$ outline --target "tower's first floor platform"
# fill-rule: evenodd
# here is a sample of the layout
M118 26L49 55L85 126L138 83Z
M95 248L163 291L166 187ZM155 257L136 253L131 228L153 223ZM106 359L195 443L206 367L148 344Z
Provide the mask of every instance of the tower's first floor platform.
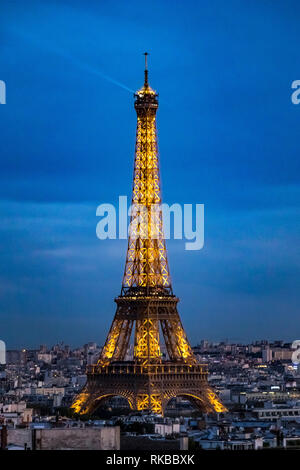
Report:
M75 399L72 405L74 411L81 414L92 413L106 399L116 396L124 397L128 402L131 409L138 411L149 411L163 415L169 401L175 397L182 397L187 399L199 409L204 412L225 412L226 408L222 405L214 391L210 388L207 379L207 366L200 364L185 364L166 362L143 364L122 361L105 365L92 365L87 368L87 382L83 389Z

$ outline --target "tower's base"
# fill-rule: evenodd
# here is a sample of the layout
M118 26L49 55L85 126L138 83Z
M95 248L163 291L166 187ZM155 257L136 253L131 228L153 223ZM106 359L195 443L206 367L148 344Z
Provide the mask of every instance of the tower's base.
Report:
M190 365L185 364L163 363L141 365L129 362L122 362L105 366L95 365L88 368L86 385L73 402L72 407L75 412L82 414L93 413L103 400L115 396L121 396L128 400L129 405L132 410L140 411L144 410L163 415L170 399L180 396L189 400L200 410L206 412L225 412L226 408L221 404L213 390L209 388L207 381L207 370L205 365L198 364Z

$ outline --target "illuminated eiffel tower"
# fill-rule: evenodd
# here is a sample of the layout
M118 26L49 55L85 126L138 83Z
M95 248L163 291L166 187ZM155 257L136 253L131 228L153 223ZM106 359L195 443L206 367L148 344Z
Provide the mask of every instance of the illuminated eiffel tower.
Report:
M98 362L87 369L87 383L79 395L75 398L72 407L77 413L92 413L105 399L115 396L120 396L127 399L131 409L148 411L163 414L170 399L180 396L188 399L201 410L207 412L222 412L226 410L207 383L207 367L197 362L182 325L177 309L178 298L173 294L167 259L167 254L163 231L158 153L156 127L156 112L158 108L158 95L148 84L147 53L145 53L145 79L143 87L135 93L135 107L137 114L137 125L132 203L136 210L131 220L126 262L121 293L115 300L117 307L116 313ZM125 361L131 337L134 336L134 354L133 361ZM161 345L163 337L168 357L163 360Z

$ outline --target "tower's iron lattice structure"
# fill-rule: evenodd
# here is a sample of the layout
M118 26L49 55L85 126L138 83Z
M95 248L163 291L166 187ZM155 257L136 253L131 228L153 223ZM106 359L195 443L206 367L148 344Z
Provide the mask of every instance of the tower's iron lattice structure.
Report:
M88 366L86 385L71 405L77 413L92 413L104 399L114 396L121 396L127 399L132 410L145 410L163 414L169 400L175 396L187 397L192 403L205 412L221 412L226 410L207 383L207 367L197 362L182 325L177 309L178 298L173 294L167 258L167 254L163 231L158 153L156 126L156 112L158 108L158 95L148 84L147 53L145 53L145 79L143 87L135 93L135 107L137 114L137 124L132 204L133 210L131 218L127 255L121 293L115 300L117 307L115 316L97 364ZM133 361L125 361L131 337L134 333L134 354ZM163 360L160 337L163 337L167 354Z

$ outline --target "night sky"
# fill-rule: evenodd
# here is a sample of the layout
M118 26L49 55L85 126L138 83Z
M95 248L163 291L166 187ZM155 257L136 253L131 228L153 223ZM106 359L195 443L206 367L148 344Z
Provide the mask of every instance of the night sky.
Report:
M217 1L168 0L150 1L44 1L21 0L2 2L0 25L0 79L7 83L7 104L0 107L0 335L9 348L53 343L62 340L74 346L90 341L103 342L115 311L114 299L120 292L127 245L127 240L100 241L96 237L96 207L102 203L117 203L119 195L131 195L136 121L132 92L143 84L143 51L149 51L149 78L151 86L159 92L158 126L163 198L166 203L205 203L205 245L201 251L185 251L183 240L168 241L169 261L175 294L180 297L179 312L192 345L203 339L247 342L258 339L300 339L300 252L299 247L300 181L299 148L300 107L291 103L291 82L300 78L300 4L297 0Z

